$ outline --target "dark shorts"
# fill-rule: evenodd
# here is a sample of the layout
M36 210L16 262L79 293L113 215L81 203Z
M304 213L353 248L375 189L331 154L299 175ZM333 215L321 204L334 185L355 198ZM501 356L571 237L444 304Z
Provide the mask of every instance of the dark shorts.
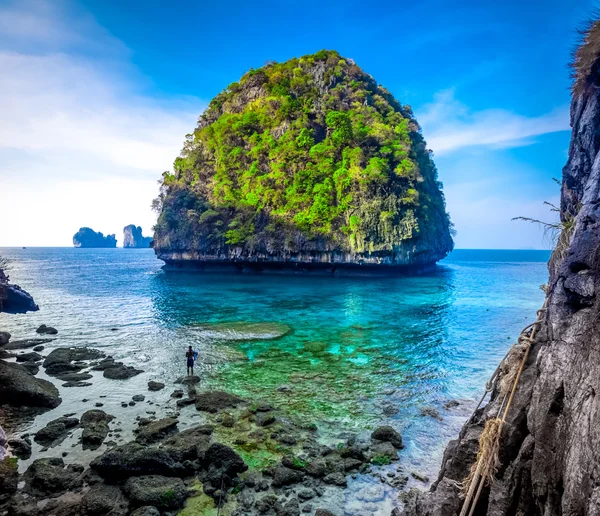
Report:
M193 367L194 365L194 360L190 358L191 359L187 359L187 367Z

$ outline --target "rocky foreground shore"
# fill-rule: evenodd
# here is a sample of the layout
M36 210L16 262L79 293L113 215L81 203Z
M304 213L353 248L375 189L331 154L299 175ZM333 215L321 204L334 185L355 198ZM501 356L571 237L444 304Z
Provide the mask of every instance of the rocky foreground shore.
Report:
M65 413L51 420L37 432L17 434L4 424L8 434L0 432L0 512L0 515L121 515L216 514L218 507L223 515L341 516L343 511L334 500L340 500L350 477L365 473L396 487L405 486L409 478L400 466L382 473L381 467L394 463L403 444L401 435L390 426L379 427L364 441L352 436L332 447L319 443L315 424L293 422L275 407L255 401L247 401L224 391L199 391L199 377L178 378L169 397L169 414L165 417L156 415L152 398L170 387L158 381L148 381L146 392L137 394L123 404L124 408L143 403L147 405L146 417L138 416L132 441L123 440L121 422L100 402L80 415ZM117 361L94 348L57 348L44 355L45 347L56 332L54 328L43 326L38 329L44 338L13 341L8 333L0 333L0 399L13 407L33 407L40 411L55 409L61 405L59 389L51 382L35 376L42 369L47 376L59 380L61 389L89 386L97 371L110 381L125 381L143 371ZM79 446L94 458L90 461L71 462L68 451L57 457L32 458L32 448L44 452L58 446L75 432L80 432ZM179 412L189 406L195 408L202 421L187 428ZM365 495L365 510L377 511L377 505ZM27 468L19 467L19 461L26 461Z

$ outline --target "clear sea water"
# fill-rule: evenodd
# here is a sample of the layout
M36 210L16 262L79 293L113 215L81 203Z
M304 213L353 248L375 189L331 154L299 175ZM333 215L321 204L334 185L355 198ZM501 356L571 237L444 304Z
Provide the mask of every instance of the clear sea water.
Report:
M145 391L150 378L170 383L185 372L184 350L191 344L201 352L197 369L204 387L225 389L251 399L268 401L290 414L317 424L322 440L331 442L350 433L364 433L381 424L391 424L402 433L406 447L401 453L402 466L434 478L445 446L468 417L489 376L523 327L532 321L544 298L539 286L547 280L548 251L457 250L433 272L416 276L341 278L317 276L216 275L194 272L165 272L151 250L48 248L5 248L0 253L12 260L11 279L33 295L41 311L22 315L0 314L0 329L13 333L13 339L36 337L35 330L41 323L56 327L60 333L47 349L59 346L93 346L146 372L124 382L94 378L92 387L61 389L63 404L20 430L34 430L67 411L79 414L101 400L109 413L128 416L123 423L123 439L131 435L135 415L144 415L149 405L120 409L120 402ZM170 388L157 393L155 411L167 413ZM201 417L190 406L183 426ZM424 408L436 408L442 420L422 414ZM58 454L73 443L69 441L47 453ZM459 401L459 407L444 408L449 399ZM347 508L360 503L348 494ZM277 390L281 385L289 386L289 393ZM411 478L411 486L427 487Z

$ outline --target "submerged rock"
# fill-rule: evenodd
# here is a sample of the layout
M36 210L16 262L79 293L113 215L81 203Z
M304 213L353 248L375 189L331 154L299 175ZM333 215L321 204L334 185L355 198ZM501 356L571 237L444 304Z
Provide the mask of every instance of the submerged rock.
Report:
M62 401L56 388L53 384L45 380L36 378L25 368L20 365L7 362L0 360L0 398L2 402L18 407L25 406L49 408L56 408Z
M178 432L177 426L178 420L174 418L165 418L155 421L149 422L136 430L136 442L147 445L148 444L152 444L165 439L171 435Z
M260 322L232 322L228 323L203 323L194 327L200 330L201 334L212 339L232 341L272 340L280 338L289 333L291 329L288 325L280 323Z
M122 380L130 378L139 374L143 373L143 371L131 366L127 366L121 363L116 363L114 367L107 368L103 371L103 375L105 378Z
M8 439L8 444L10 447L13 454L20 459L26 460L31 457L32 446L29 438L22 439L20 438Z
M4 350L14 350L21 349L34 348L40 345L52 342L53 339L31 339L19 340L8 343L1 347Z
M157 391L161 390L165 387L164 383L151 380L151 381L148 382L148 390L153 391Z

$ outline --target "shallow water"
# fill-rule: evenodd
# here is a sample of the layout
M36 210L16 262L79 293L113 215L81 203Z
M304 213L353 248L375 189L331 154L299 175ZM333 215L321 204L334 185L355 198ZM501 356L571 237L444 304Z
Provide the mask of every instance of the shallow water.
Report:
M96 374L91 387L61 388L62 406L34 420L32 431L65 412L81 413L99 401L122 422L124 438L130 435L135 416L154 409L158 415L170 411L167 403L172 385L144 403L122 410L120 402L146 391L146 382L153 378L169 384L185 372L184 352L189 344L201 352L197 367L205 387L223 388L254 400L262 399L318 425L321 440L332 442L349 432L361 433L382 424L391 424L402 433L406 446L400 458L407 471L417 471L434 478L444 446L462 425L482 391L483 385L522 327L533 321L544 296L539 286L547 280L547 251L456 251L432 273L417 276L360 278L311 276L215 275L185 272L165 272L151 250L43 248L0 250L12 262L11 279L30 292L42 309L25 315L0 315L0 329L11 331L14 339L33 337L40 323L58 328L58 338L47 347L85 345L99 348L118 359L144 369L145 373L126 381L107 380ZM361 497L375 497L383 515L393 501L393 493L380 493L386 488L363 477L351 482L344 504L348 515L366 502ZM48 454L70 449L73 459L84 460L74 436ZM185 424L202 418L191 408L181 414ZM440 412L441 420L424 415L420 411L431 406ZM449 410L443 407L451 399L461 404ZM423 483L411 480L411 485L426 487Z

